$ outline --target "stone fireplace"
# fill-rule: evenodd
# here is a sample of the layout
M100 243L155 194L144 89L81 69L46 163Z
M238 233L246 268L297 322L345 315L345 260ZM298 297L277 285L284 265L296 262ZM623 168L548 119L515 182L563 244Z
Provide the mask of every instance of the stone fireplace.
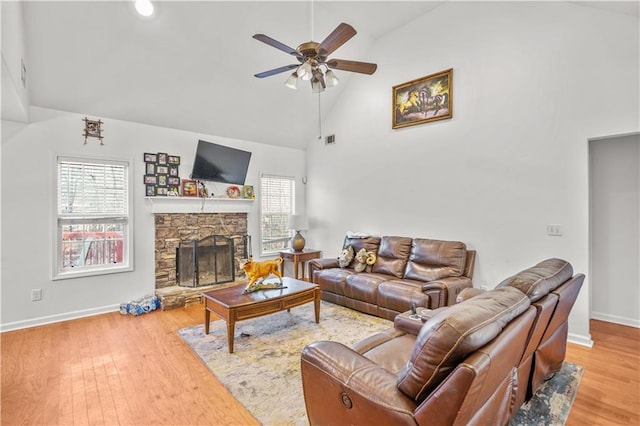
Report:
M200 293L223 283L232 283L244 274L240 268L239 259L245 258L250 251L250 241L247 237L247 213L223 213L154 213L155 223L155 288L163 310L170 309L200 302ZM189 282L194 283L194 277L178 282L177 269L178 258L177 254L181 247L191 247L191 253L188 248L184 253L180 263L191 263L195 269L208 269L207 276L202 276L202 283L198 283L198 277L195 277L196 284L185 284ZM202 243L199 248L205 255L198 266L193 257L198 249L198 242ZM230 264L222 265L229 257L232 259Z

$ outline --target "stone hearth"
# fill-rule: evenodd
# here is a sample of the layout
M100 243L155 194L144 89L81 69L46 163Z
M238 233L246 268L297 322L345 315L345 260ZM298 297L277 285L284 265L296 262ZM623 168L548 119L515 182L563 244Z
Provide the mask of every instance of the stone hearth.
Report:
M245 256L245 245L242 237L247 234L247 213L155 213L155 280L156 294L159 298L162 311L201 302L200 293L215 288L220 288L239 283L244 274L240 267L238 260ZM222 235L234 238L234 249L236 282L194 288L178 286L176 280L176 249L181 241L199 240L212 235Z

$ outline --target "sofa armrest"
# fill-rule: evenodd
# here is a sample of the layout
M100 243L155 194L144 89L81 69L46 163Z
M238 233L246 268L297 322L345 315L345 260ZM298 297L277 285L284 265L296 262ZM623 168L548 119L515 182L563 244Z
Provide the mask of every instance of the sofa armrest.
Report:
M319 259L313 259L307 262L308 264L308 276L310 281L314 283L314 272L318 270L334 268L338 268L339 266L337 258L321 258Z
M450 277L424 283L422 287L422 291L430 295L431 299L431 304L430 308L433 309L443 306L455 305L457 296L464 288L472 287L472 282L470 278L463 276L459 277Z
M417 312L415 316L411 314L411 311L408 311L397 315L394 319L394 328L409 334L416 336L418 335L423 325L423 321ZM419 311L425 308L419 308L418 311Z
M458 295L456 299L456 303L459 303L465 301L485 292L486 291L479 288L471 287L469 288L464 288Z
M301 372L305 403L310 424L361 424L370 423L373 417L380 424L415 424L413 413L417 404L396 387L397 376L339 342L319 341L308 345L303 349L301 357Z

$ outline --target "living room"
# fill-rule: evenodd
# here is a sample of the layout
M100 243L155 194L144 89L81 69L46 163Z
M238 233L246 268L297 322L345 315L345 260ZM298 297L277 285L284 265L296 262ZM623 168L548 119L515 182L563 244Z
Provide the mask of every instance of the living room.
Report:
M294 11L278 10L285 16L303 17L252 28L237 24L248 53L241 63L242 79L231 85L241 98L268 97L271 107L255 107L258 114L238 117L244 104L207 88L212 123L200 124L190 102L207 82L201 74L189 81L185 74L128 75L126 63L138 57L137 51L125 49L117 79L95 79L91 73L76 76L78 83L60 108L48 100L47 85L56 85L56 73L72 73L63 66L70 55L84 55L97 68L110 66L112 52L99 44L95 52L57 48L46 17L57 8L84 8L85 16L93 16L89 4L55 3L3 2L2 241L2 332L116 311L120 303L154 292L154 224L151 205L144 197L143 153L165 152L182 158L180 175L187 178L198 138L253 152L246 183L258 187L262 172L296 177L296 210L309 216L308 245L334 257L347 230L384 235L409 235L463 241L478 252L473 285L492 287L513 273L547 257L565 258L588 277L570 316L569 341L586 346L593 345L590 327L594 289L591 277L589 140L630 136L638 140L638 16L572 2L441 2L375 39L363 31L337 52L341 57L378 63L378 71L370 76L336 72L345 83L322 93L322 115L318 116L318 98L302 82L294 93L284 87L283 78L255 79L253 73L284 64L286 56L250 38L260 31L291 44L308 38L309 3L289 5ZM56 158L60 155L129 159L133 167L133 271L67 280L52 280ZM396 130L391 128L391 89L396 85L453 67L453 118ZM607 283L623 312L611 313L637 328L639 323L637 281ZM253 17L283 4L203 3L199 8L220 7L216 21L250 11ZM319 39L342 21L358 24L316 1L315 39ZM103 120L104 146L96 138L83 139L84 117ZM259 192L248 213L248 232L257 244L260 227ZM102 85L120 95L121 110L102 114ZM182 83L182 92L145 91L137 98L145 79L159 88L172 79ZM182 113L149 118L146 106L172 102ZM28 49L35 26L52 39L52 46L40 41L37 53ZM6 94L14 96L18 118L8 118L4 111ZM19 59L25 57L29 91L20 84ZM301 30L289 40L281 37L280 28L290 24ZM562 224L562 237L546 235L548 224ZM51 81L41 79L49 63L57 64ZM42 290L42 301L32 302L31 290ZM104 22L96 17L84 25L100 27ZM209 188L215 195L225 192L224 184ZM197 55L191 55L188 69L198 67ZM335 134L336 144L326 145L323 138ZM200 55L216 55L215 49L200 49ZM218 69L224 79L232 74L221 65ZM142 29L155 21L135 21ZM100 12L111 17L105 3ZM72 42L72 32L64 40Z

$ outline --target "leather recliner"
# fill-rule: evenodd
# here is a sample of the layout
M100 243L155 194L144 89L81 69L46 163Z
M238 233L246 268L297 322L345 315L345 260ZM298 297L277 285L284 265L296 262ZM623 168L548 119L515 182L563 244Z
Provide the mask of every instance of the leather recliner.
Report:
M363 424L373 422L385 424L506 424L523 402L531 396L548 375L560 369L565 356L568 317L584 279L582 274L573 275L573 269L568 262L558 259L548 259L505 280L493 290L486 292L470 288L460 294L460 304L421 312L424 322L411 320L406 313L395 317L394 327L363 340L351 349L334 342L317 342L307 346L302 353L302 381L310 424ZM493 340L479 338L487 328L499 329ZM505 312L522 309L523 304L529 307L504 323ZM460 335L457 340L444 332L453 322ZM412 371L415 387L403 387L407 371ZM476 341L461 351L460 341ZM433 374L433 365L437 365L438 374ZM488 317L498 320L495 324Z
M535 309L531 307L529 298L516 288L505 287L478 296L459 304L434 310L433 316L423 324L421 320L409 320L403 315L396 318L393 328L364 340L351 349L337 342L322 341L311 343L303 349L301 360L301 374L309 424L369 424L410 425L505 424L510 417L515 367L522 357L527 339L535 318Z

